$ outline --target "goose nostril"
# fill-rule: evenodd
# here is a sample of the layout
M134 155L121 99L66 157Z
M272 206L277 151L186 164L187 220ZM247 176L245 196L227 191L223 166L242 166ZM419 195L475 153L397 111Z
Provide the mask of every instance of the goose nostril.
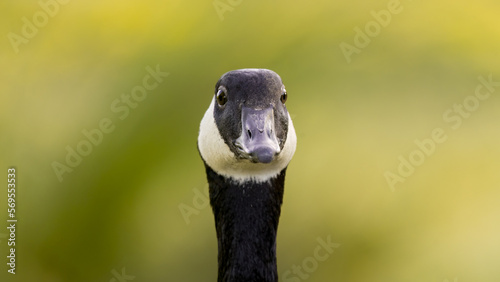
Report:
M252 134L250 130L247 130L249 138L251 139L252 138Z

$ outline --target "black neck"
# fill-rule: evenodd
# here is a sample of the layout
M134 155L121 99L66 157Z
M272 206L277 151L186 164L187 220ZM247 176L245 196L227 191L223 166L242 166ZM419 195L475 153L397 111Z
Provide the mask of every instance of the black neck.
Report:
M209 185L210 199L215 219L218 242L218 282L230 282L234 281L243 282L257 281L262 282L278 281L276 258L276 236L283 196L286 168L277 176L265 182L257 183L253 181L238 183L214 172L210 167L206 166L207 177Z

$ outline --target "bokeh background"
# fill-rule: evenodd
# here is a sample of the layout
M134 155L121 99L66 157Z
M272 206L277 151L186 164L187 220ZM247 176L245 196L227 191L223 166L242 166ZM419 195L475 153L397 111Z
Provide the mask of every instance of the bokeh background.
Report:
M500 277L500 86L465 116L457 130L442 115L475 93L480 76L500 82L500 5L498 1L400 1L401 11L348 61L339 47L342 42L354 45L355 27L362 29L373 19L372 11L387 10L393 1L215 1L223 11L218 13L212 1L70 1L66 4L45 0L53 13L44 23L40 1L2 1L0 5L0 94L0 159L1 163L0 224L1 281L120 281L115 274L124 272L132 281L216 281L216 239L212 213L203 195L207 190L204 169L196 148L199 123L212 98L215 82L226 71L246 67L269 68L280 74L289 92L288 106L298 135L298 151L289 167L278 237L278 269L282 281L306 281L295 274L282 275L294 265L302 266L313 256L320 237L341 245L331 255L303 276L308 281L396 282L499 281ZM384 173L397 173L400 156L407 159L418 148L414 141L428 139L435 128L441 128L448 138L403 182L390 187ZM74 149L85 139L82 131L95 129L107 117L115 127L72 171L64 173L60 182L52 166L54 161L66 165L67 145ZM17 168L17 275L7 274L7 167ZM110 109L114 101L141 84L149 66L170 74L124 117ZM22 36L27 21L33 23L35 15L40 26L18 46L11 44L12 33Z

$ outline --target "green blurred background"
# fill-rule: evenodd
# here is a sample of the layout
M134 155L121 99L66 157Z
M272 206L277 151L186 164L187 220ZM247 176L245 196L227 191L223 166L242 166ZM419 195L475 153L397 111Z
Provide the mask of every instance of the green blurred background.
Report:
M385 9L394 1L246 1L216 2L231 8L219 15L212 1L68 1L44 21L39 1L2 1L0 5L0 67L1 163L0 224L7 226L7 167L17 168L17 275L7 274L7 229L0 230L1 281L120 281L115 274L123 272L135 281L216 281L217 246L211 209L199 194L207 192L204 169L195 145L200 121L211 100L216 80L228 70L250 67L269 68L280 74L289 92L287 107L293 118L298 137L298 149L288 171L286 189L278 236L278 271L283 281L303 281L296 274L285 280L283 273L313 257L318 237L340 244L339 248L307 274L307 281L386 282L500 281L500 110L500 86L463 119L461 126L454 130L442 117L446 111L475 93L479 76L500 82L500 3L496 1L401 1L402 12L392 15L390 23L348 62L339 46L343 42L354 45L355 27L363 29L373 18L371 12ZM413 140L430 138L434 128L442 128L448 138L403 182L391 189L383 173L397 173L400 155L405 159L418 148ZM81 130L94 130L105 117L110 119L115 127L90 153L59 181L52 166L53 162L65 163L67 145L75 149L85 137ZM112 103L141 83L149 66L170 74L123 118L111 110ZM42 25L34 35L15 48L11 42L12 33L22 36L25 16L30 23L37 14ZM192 215L182 215L187 206Z

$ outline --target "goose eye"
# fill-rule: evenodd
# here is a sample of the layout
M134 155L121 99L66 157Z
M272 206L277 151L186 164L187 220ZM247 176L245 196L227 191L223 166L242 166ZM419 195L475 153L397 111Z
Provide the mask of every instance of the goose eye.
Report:
M283 104L285 104L285 103L287 100L287 93L288 92L284 91L281 96L280 99Z
M216 99L219 105L222 106L227 102L227 96L225 91L221 89L219 89L216 95Z

